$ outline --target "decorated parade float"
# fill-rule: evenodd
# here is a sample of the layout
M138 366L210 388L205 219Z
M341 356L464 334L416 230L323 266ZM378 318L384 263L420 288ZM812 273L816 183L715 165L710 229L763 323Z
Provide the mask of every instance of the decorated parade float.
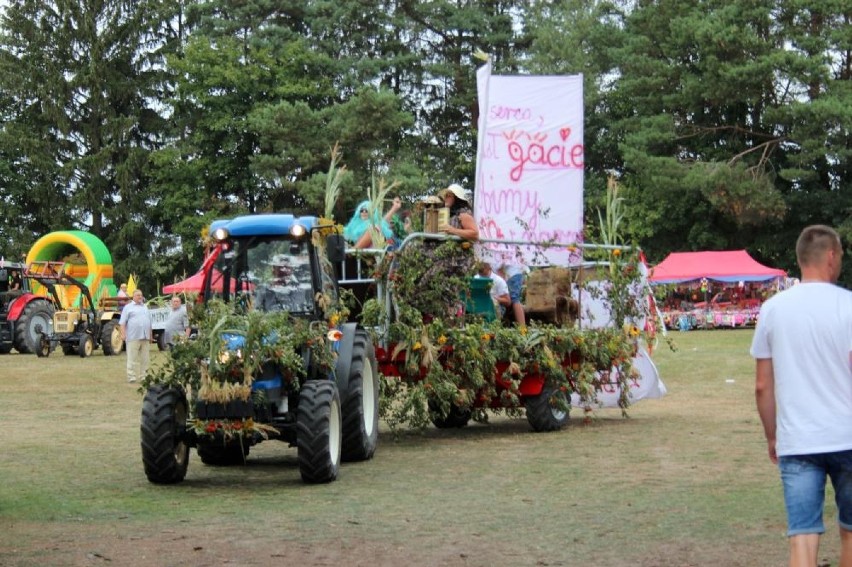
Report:
M663 322L667 328L683 330L698 328L737 328L755 325L760 307L763 301L784 287L787 281L786 272L759 263L744 250L729 251L678 252L669 254L664 260L652 268L649 280L656 289L656 295Z
M637 400L663 397L666 390L650 357L656 329L640 250L623 241L618 228L622 215L615 179L609 185L598 245L586 242L583 203L582 77L489 77L487 65L480 73L480 135L476 184L461 200L471 202L480 238L463 239L425 221L391 246L383 240L380 225L371 228L371 249L354 248L334 215L345 168L338 168L335 149L326 180L325 210L321 216L269 212L215 220L207 229L200 292L192 316L199 328L196 339L177 342L163 365L153 369L142 382L141 449L145 474L152 483L167 484L185 480L191 447L204 465L244 464L255 444L276 439L296 448L300 474L306 483L335 481L342 461L367 461L377 451L379 416L391 427L462 427L496 413L527 418L532 430L546 432L563 428L572 410L588 419L599 408L614 407L624 412ZM477 261L516 265L529 272L526 300L535 311L552 314L552 320L502 321L487 290L474 276ZM367 218L383 219L382 205L392 187L380 179L368 192ZM361 286L371 293L358 306L349 301ZM442 185L424 189L421 197L437 196ZM350 260L364 267L349 274Z

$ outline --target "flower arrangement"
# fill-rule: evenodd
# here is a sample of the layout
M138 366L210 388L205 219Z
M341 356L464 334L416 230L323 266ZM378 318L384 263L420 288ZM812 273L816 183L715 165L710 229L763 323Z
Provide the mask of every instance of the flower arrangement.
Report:
M598 392L617 388L621 394L620 405L625 411L629 404L630 381L636 378L630 362L635 353L638 330L633 326L626 331L619 328L581 330L576 328L534 324L520 328L503 326L498 322L471 322L454 327L437 318L416 328L401 322L392 323L389 332L389 343L396 345L389 354L395 369L384 368L381 416L393 427L405 424L417 428L429 423L428 405L442 410L444 416L451 406L472 410L474 420L487 421L487 410L505 411L511 414L521 409L521 382L526 377L535 377L565 393L577 392L588 415L596 405Z
M268 433L276 431L272 427L256 422L251 418L239 419L213 419L205 420L196 418L192 422L192 427L197 435L221 438L226 443L239 438L252 435L256 433L260 434L264 439L268 438Z
M289 316L286 312L266 313L255 311L244 312L238 305L231 306L219 301L212 301L193 313L198 325L198 340L178 342L170 352L163 365L152 369L142 382L142 391L157 383L190 391L194 401L212 404L226 404L232 402L247 402L259 394L252 392L251 385L265 364L276 364L287 386L297 389L302 379L307 377L303 354L308 352L316 372L321 374L330 373L334 367L336 354L329 348L328 321L312 323ZM192 404L190 410L194 417L193 426L198 434L231 436L258 433L264 434L264 427L250 419L230 420L200 418L194 415L196 405Z

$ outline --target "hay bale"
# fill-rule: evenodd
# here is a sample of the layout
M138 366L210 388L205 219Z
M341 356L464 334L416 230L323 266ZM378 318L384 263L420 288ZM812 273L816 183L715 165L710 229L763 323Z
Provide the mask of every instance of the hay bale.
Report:
M579 304L572 296L571 292L574 275L570 268L556 267L550 267L534 270L529 276L526 289L525 310L528 320L533 320L561 325L573 325L579 315Z

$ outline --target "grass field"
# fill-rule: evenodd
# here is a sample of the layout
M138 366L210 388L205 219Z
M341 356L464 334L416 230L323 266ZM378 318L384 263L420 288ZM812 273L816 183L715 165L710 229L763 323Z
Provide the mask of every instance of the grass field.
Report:
M654 356L669 392L664 399L638 402L625 420L617 410L600 410L589 423L577 418L559 433L533 434L525 420L500 417L459 430L409 433L396 440L384 429L375 459L343 466L337 483L309 487L300 481L294 450L274 441L254 447L246 467L205 467L193 452L186 481L176 486L149 485L143 473L139 445L140 393L124 380L124 356L104 357L99 351L89 359L55 354L47 359L15 354L0 357L0 428L3 448L0 465L0 566L46 565L468 565L757 566L784 565L786 556L785 520L777 471L768 460L753 400L753 362L748 355L751 330L676 332L677 353L661 347ZM826 509L828 531L821 550L822 565L837 564L836 512L830 499Z

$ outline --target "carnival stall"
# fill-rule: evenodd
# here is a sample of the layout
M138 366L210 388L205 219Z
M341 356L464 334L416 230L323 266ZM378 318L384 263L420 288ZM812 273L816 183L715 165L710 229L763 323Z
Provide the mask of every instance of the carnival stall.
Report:
M766 266L756 261L744 250L724 251L678 252L669 254L664 260L652 268L649 280L652 286L663 286L664 297L660 298L662 318L666 326L672 329L687 330L695 328L735 328L755 325L761 303L784 286L786 279L786 271Z

